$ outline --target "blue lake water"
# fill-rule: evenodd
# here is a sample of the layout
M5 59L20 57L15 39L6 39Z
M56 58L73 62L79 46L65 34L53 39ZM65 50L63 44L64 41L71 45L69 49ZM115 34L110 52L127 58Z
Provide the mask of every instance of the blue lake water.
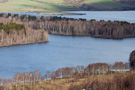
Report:
M49 42L45 43L34 44L24 45L20 45L8 47L4 47L0 48L0 77L12 77L14 74L23 72L28 71L40 70L42 73L43 74L48 70L52 71L62 67L70 66L83 65L87 66L87 65L91 63L102 62L113 63L117 61L129 62L128 61L129 55L131 51L135 49L135 38L129 38L120 40L106 39L94 38L86 36L78 36L74 37L70 36L52 35L50 35L50 39Z
M1 47L0 50L0 78L2 78L13 77L16 73L20 73L28 71L28 72L36 70L40 70L42 74L45 74L47 70L52 71L58 69L58 68L70 66L84 65L86 66L91 63L101 62L112 63L119 61L128 62L129 56L131 52L135 49L135 38L130 38L115 40L117 39L108 39L94 38L87 36L77 36L75 37L71 36L51 35L50 36L49 42L44 43L40 43L25 45L20 45L8 47ZM134 20L135 18L135 11L124 11L114 12L118 13L116 14L121 13L121 14L120 17L116 17L112 11L111 12L97 11L93 11L91 12L86 12L84 13L89 13L89 16L88 14L80 16L79 15L75 15L65 16L67 17L84 18L89 19L89 17L97 19L114 20L122 20L131 22L135 22ZM110 15L106 15L106 13L110 13ZM78 12L73 11L77 14ZM121 15L124 15L123 18Z

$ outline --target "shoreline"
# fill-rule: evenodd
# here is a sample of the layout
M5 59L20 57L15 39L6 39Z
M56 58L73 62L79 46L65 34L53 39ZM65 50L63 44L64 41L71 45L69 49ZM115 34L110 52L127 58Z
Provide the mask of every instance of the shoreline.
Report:
M28 13L32 13L36 15L42 15L40 16L45 15L86 15L86 13L69 13L57 12L48 13L40 12L0 12L1 13L9 13L14 14L23 13L21 14L25 13L23 14Z
M22 45L26 45L35 44L42 43L46 43L50 41L38 41L40 42L29 43L25 43L15 44L3 46L0 46L0 48L5 47L17 46Z
M71 10L69 11L70 10L66 11L54 12L44 12L32 11L24 12L26 11L22 12L14 11L15 12L10 11L12 12L0 12L1 13L14 13L12 14L21 13L31 13L39 15L43 16L41 15L86 15L86 13L67 13L71 11L71 12L76 11L89 11L87 12L100 11L98 12L102 11L100 12L105 11L113 11L111 12L116 11L135 11L135 10Z
M117 40L121 40L131 38L135 38L135 36L132 36L120 38L112 38L99 36L93 36L86 34L88 35L76 35L68 34L70 35L64 34L60 34L54 33L50 33L48 34L55 35L66 36L79 37L86 37L84 36L95 38L104 39L108 39Z

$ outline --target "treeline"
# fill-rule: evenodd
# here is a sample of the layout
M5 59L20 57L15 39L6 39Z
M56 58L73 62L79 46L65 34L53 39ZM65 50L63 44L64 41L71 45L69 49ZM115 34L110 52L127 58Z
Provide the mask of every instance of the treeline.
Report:
M118 39L131 37L135 37L135 23L131 23L124 21L109 21L111 20L105 21L103 20L97 21L94 19L89 20L89 21L85 19L81 19L65 18L55 16L51 17L53 16L44 17L44 16L39 17L27 15L8 14L7 14L2 14L1 17L9 18L9 19L14 21L19 20L24 24L29 26L30 27L34 29L45 29L43 30L47 31L52 34L72 35L81 35L104 38L109 38Z
M24 22L29 21L33 21L42 20L43 19L43 15L42 17L33 16L29 15L22 15L16 14L6 13L8 14L4 13L0 13L0 17L8 18L12 20L16 20L20 19L22 21L26 21Z
M61 18L57 18L60 20L55 20L54 17L49 20L51 21L46 21L44 25L45 25L45 28L43 28L53 34L71 35L86 35L94 37L109 38L122 38L131 37L135 37L135 25L134 23L130 23L122 21L121 22L117 21L111 22L113 21L108 21L100 20L102 21L97 21L93 19L89 21L88 21L84 19L77 20L73 19L74 20L70 19L65 19L64 17L61 21ZM51 20L54 19L53 21Z
M86 67L82 66L70 67L61 68L55 71L51 72L52 71L47 71L45 75L43 77L41 74L39 70L33 71L35 72L30 72L18 73L15 75L13 79L0 79L0 84L1 86L8 85L16 84L16 86L20 84L26 85L25 84L29 83L32 85L30 86L36 85L36 83L40 82L38 81L49 80L53 80L63 78L77 78L75 79L83 78L90 75L96 75L105 74L109 74L119 72L124 72L129 70L129 63L117 62L112 65L105 63L98 63L90 64Z
M0 86L4 86L9 85L16 84L16 88L19 84L20 83L24 85L28 83L32 84L31 85L31 86L36 84L36 82L41 81L43 80L43 76L42 78L41 74L39 70L35 70L37 71L31 72L17 73L14 77L13 79L8 78L2 79L0 79Z

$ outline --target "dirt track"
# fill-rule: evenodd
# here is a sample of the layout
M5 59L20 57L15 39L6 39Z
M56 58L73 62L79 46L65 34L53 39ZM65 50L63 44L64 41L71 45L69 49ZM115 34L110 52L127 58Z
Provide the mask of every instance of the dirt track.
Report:
M9 1L8 0L0 0L0 3L4 3Z

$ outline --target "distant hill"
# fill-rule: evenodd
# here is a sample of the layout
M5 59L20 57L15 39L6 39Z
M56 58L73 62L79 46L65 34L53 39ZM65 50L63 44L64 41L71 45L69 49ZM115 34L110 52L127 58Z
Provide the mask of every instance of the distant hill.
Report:
M56 13L61 11L78 10L89 10L87 11L94 10L135 10L135 0L0 0L0 12L34 12L51 13Z
M114 1L122 4L126 4L130 5L135 6L135 0L114 0Z

